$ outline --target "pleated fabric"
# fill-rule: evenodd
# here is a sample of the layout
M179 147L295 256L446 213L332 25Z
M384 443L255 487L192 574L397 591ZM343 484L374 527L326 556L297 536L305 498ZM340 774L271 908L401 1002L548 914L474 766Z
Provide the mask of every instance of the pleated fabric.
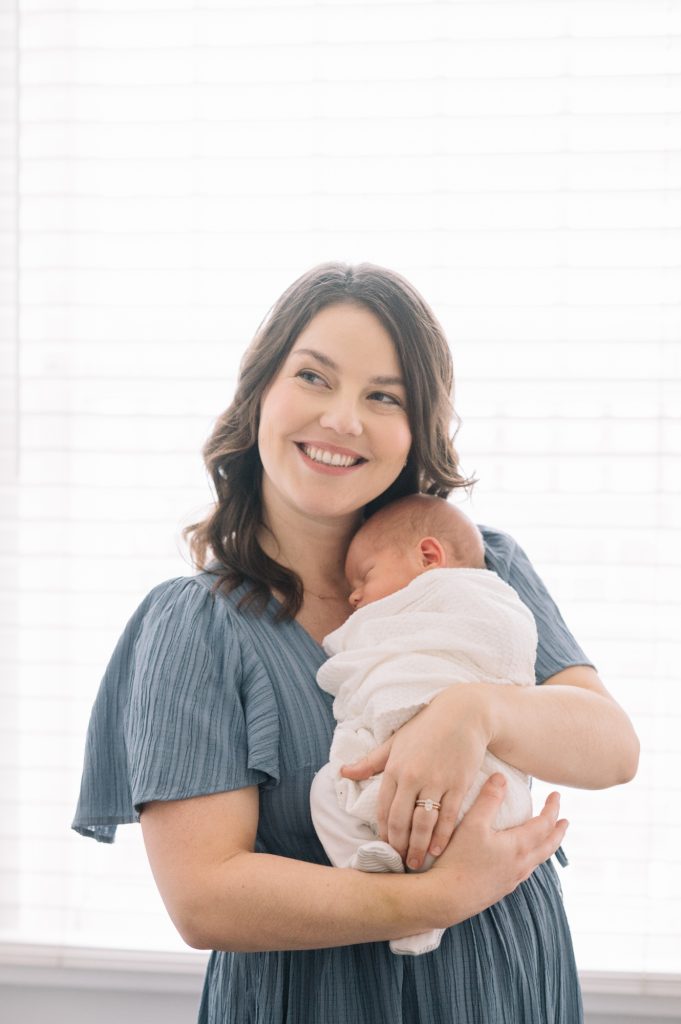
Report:
M260 817L255 850L316 863L329 864L309 817L309 792L313 775L327 760L334 725L331 696L317 687L315 675L326 653L296 622L275 623L276 601L260 616L236 610L247 584L227 595L212 593L215 576L210 572L163 582L148 594L127 624L108 665L93 708L87 737L81 792L72 828L106 844L114 841L117 825L139 820L139 809L146 801L177 799L259 785ZM581 1024L582 1010L576 967L556 869L548 861L506 898L474 918L447 930L437 951L420 957L394 956L385 942L309 951L255 953L213 953L209 960L198 1024L546 1024ZM482 526L488 566L511 584L536 617L539 638L536 671L537 683L570 665L591 663L570 634L548 593L519 546L509 536Z

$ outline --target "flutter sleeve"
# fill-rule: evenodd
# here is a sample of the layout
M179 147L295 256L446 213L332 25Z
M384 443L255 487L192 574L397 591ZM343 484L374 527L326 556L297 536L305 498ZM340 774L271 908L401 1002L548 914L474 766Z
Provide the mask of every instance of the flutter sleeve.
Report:
M180 799L279 781L278 718L275 699L262 669L240 633L231 604L192 576L165 582L150 592L127 624L104 675L90 716L80 794L72 827L81 834L111 844L118 824L138 821L140 807L148 801Z
M536 622L538 638L535 672L536 683L540 684L559 671L574 665L593 665L567 627L558 608L520 545L509 535L488 527L480 526L484 541L487 568L494 571L515 589L523 603L532 611Z

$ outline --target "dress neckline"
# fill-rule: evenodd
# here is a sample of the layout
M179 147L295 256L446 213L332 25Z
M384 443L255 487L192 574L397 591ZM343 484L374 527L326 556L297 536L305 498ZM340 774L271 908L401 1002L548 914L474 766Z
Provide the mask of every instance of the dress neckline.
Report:
M324 658L328 656L322 645L294 618L287 618L281 620L281 625L286 625L298 632L313 649L318 657L320 653ZM227 594L221 590L217 593L225 599L230 598L232 604L245 592L251 581L246 579ZM277 612L283 608L282 603L270 592L266 609L273 624ZM214 568L218 563L212 562L202 571L204 575L216 577L220 575Z
M321 643L320 644L296 618L288 618L282 621L293 626L295 630L301 633L314 648L317 653L321 652L325 658L328 656ZM282 604L274 595L270 593L268 608L274 608L278 610L283 608Z

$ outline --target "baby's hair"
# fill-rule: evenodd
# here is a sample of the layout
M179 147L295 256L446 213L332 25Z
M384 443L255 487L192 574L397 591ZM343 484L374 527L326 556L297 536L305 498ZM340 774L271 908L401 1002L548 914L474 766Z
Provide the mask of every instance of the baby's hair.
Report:
M484 545L480 532L473 522L459 509L442 498L421 494L404 497L386 505L368 519L361 529L362 536L369 539L376 548L383 549L387 546L402 547L416 543L423 538L429 536L435 537L444 547L449 567L464 566L475 568L485 568Z

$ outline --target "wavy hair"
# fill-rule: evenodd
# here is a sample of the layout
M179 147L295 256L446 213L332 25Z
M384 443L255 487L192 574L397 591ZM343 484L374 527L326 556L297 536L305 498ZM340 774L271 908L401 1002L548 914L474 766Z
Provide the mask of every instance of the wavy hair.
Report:
M211 561L211 570L219 576L216 587L231 590L248 579L253 586L239 604L263 611L274 588L284 596L279 618L295 617L302 604L303 588L299 575L267 556L257 539L262 522L262 467L257 444L261 400L297 339L316 314L330 305L349 303L365 307L377 317L393 341L404 376L412 443L407 462L394 483L364 508L365 519L391 500L418 492L445 497L455 488L470 486L474 481L461 475L453 439L459 424L452 405L453 371L451 355L442 327L417 290L398 273L366 262L358 265L330 262L316 266L297 279L276 302L259 327L242 360L233 402L218 419L202 453L218 499L207 518L183 529L194 564L202 571Z

